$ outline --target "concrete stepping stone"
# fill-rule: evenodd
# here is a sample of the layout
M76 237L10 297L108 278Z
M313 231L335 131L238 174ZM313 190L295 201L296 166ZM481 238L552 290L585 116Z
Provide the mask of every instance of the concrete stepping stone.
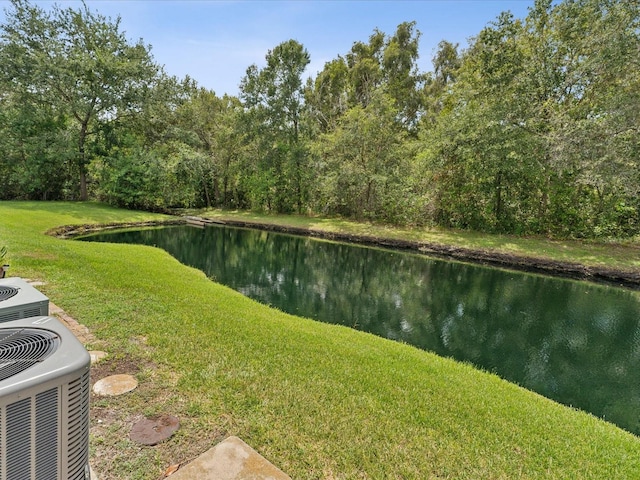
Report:
M94 385L93 390L95 394L103 396L117 396L132 391L137 387L138 383L136 379L133 376L124 374L115 375L109 376L97 381Z
M94 364L107 357L107 353L103 351L90 351L87 353L89 353L91 360L91 364Z
M291 480L291 478L260 455L238 437L232 436L223 441L168 477L172 480Z
M179 429L180 423L178 418L172 415L165 414L154 418L145 418L139 421L134 424L130 433L130 439L135 442L150 446L156 445L168 439Z

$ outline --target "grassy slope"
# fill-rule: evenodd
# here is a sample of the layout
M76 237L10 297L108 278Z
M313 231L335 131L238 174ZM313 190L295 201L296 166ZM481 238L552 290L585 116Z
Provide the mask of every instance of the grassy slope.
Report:
M202 272L183 266L160 250L148 247L66 241L43 236L47 229L64 224L151 219L157 215L115 210L97 204L0 202L0 243L9 246L12 275L41 279L47 283L41 290L79 321L89 327L112 357L100 373L134 370L141 384L135 392L114 399L97 399L93 402L92 455L101 479L157 479L167 466L188 460L229 434L238 435L296 479L333 478L546 478L638 478L640 474L640 439L586 414L566 408L471 367L406 346L341 327L296 318L258 304L206 279ZM131 423L142 416L168 412L180 416L182 429L168 442L155 447L140 447L127 439Z

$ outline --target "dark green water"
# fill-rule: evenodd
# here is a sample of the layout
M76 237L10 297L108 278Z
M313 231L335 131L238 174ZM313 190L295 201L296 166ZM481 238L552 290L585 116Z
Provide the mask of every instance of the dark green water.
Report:
M166 250L183 263L202 270L213 279L257 300L297 315L356 328L474 364L554 400L590 412L640 435L640 294L629 290L432 259L407 253L382 250L260 231L222 227L195 228L187 226L94 235L83 240L155 245Z

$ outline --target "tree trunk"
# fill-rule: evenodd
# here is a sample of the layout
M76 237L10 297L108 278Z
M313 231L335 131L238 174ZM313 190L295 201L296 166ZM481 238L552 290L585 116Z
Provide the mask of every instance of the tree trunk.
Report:
M80 201L84 201L88 200L87 179L87 175L86 173L84 164L80 166L81 170L80 175Z
M80 172L80 200L84 201L88 200L87 178L86 163L86 157L85 146L88 128L89 115L87 115L81 125L80 133L78 141L78 149L79 153L78 164Z
M502 194L503 187L502 182L502 172L498 172L495 181L495 220L497 225L502 226L503 195Z
M205 193L206 206L207 208L211 208L211 202L209 193L206 178L205 181L203 183L204 195Z

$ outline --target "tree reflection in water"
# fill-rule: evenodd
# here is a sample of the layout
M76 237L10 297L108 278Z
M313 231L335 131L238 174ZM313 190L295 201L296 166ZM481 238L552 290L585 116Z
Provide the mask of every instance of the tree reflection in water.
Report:
M221 227L197 228L183 226L95 235L84 240L147 244L163 248L183 263L202 270L213 279L263 303L297 315L356 328L476 365L550 398L605 418L636 434L640 432L640 295L636 292L581 282L432 259L418 255L330 242L263 231Z

